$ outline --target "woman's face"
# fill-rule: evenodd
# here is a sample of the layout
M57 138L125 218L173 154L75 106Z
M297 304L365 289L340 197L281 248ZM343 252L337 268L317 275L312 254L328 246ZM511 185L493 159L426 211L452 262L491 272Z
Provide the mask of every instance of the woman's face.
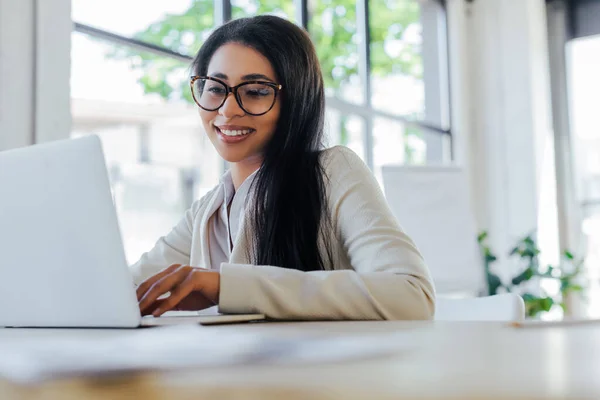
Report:
M238 104L234 95L230 94L221 108L215 111L209 111L199 108L199 112L206 132L214 146L222 158L229 162L235 163L244 161L255 162L261 162L264 148L274 133L280 112L280 96L278 96L273 108L264 115L256 116L247 114ZM220 47L213 55L208 66L207 75L221 80L233 87L247 81L265 81L277 83L275 73L269 61L260 53L253 49L237 43L229 43Z

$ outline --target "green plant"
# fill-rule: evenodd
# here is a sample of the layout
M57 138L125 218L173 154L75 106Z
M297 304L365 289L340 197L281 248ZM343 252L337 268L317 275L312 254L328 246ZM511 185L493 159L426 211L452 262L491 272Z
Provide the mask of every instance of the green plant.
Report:
M478 241L483 256L489 296L503 292L519 292L525 303L527 317L535 317L544 312L548 312L556 304L562 307L564 311L568 312L566 300L571 293L583 292L584 287L576 282L582 271L584 260L578 259L569 251L564 251L561 256L561 262L556 266L549 265L545 268L540 267L539 258L540 250L531 234L518 241L508 255L512 257L518 256L523 262L524 268L506 283L492 270L491 266L498 258L487 244L488 232L483 232L478 235ZM557 280L560 284L560 289L558 295L550 296L542 288L538 288L539 294L530 293L527 283L537 279L538 283L542 279Z
M418 0L387 0L370 2L369 7L371 21L378 21L370 27L371 72L373 76L384 77L393 74L400 74L418 79L423 78L423 63L420 43L411 38L418 29L420 22L420 8ZM319 0L310 5L311 17L308 28L318 54L326 86L337 94L343 85L355 85L359 75L358 48L359 37L356 21L356 0ZM194 55L214 28L214 0L192 0L189 7L183 13L166 15L133 35L135 39L161 46L185 54ZM165 99L179 97L193 104L187 79L181 79L189 67L174 59L125 47L118 47L110 54L111 58L132 60L132 68L140 72L139 82L146 93L154 93ZM294 15L293 1L271 0L246 1L241 5L234 4L232 10L233 18L271 13Z

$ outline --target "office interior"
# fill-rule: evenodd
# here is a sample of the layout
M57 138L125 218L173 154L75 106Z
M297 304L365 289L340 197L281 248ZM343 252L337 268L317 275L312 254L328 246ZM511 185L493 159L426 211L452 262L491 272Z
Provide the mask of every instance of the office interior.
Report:
M371 169L386 194L394 190L382 171L391 166L431 168L431 173L447 170L458 171L466 189L456 202L442 200L453 189L440 184L440 193L412 193L416 196L441 196L434 206L443 215L457 215L469 222L442 257L468 260L449 272L444 265L431 265L434 281L441 270L439 296L468 297L514 292L524 298L527 319L546 321L600 318L600 121L597 110L600 99L600 0L237 0L0 0L0 151L94 134L102 141L128 263L132 264L174 225L192 203L216 185L227 167L204 135L198 113L189 92L190 63L199 47L213 29L232 19L268 13L289 19L308 30L316 47L326 80L326 133L329 146L346 145L356 152ZM535 264L526 251L534 251ZM500 283L490 285L490 275Z
M383 186L382 165L459 166L468 180L469 208L474 219L474 235L488 234L484 243L498 259L490 267L504 282L519 274L526 263L508 253L524 238L531 236L540 252L540 265L560 265L564 250L586 261L578 283L585 290L572 292L572 314L600 316L600 213L599 200L600 140L594 106L598 103L600 52L600 6L593 1L447 0L348 1L342 2L277 0L271 1L124 1L91 2L82 0L20 1L3 0L0 29L2 74L0 150L5 150L39 143L94 134L102 138L128 261L133 263L173 226L189 205L213 187L226 168L206 138L187 87L190 60L211 30L229 19L271 12L306 27L315 43L326 78L328 146L346 145L359 154ZM539 297L552 297L557 304L537 317L561 319L559 286L551 279L541 279L522 290ZM485 267L482 263L456 272L458 280ZM486 287L464 287L465 291L485 293ZM192 17L192 25L182 19Z

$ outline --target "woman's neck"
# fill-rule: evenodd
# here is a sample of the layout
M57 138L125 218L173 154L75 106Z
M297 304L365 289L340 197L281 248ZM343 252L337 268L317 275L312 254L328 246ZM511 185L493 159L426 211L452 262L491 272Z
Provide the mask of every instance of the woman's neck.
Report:
M253 158L253 159L241 161L236 163L231 163L231 168L230 166L232 180L236 191L247 178L253 173L261 167L262 163L262 159L257 158Z

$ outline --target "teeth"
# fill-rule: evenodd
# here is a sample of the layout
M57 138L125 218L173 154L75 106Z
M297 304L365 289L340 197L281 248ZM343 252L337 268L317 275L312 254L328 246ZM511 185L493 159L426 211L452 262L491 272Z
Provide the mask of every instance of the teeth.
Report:
M247 134L251 132L251 130L221 130L222 133L228 136L239 136Z

